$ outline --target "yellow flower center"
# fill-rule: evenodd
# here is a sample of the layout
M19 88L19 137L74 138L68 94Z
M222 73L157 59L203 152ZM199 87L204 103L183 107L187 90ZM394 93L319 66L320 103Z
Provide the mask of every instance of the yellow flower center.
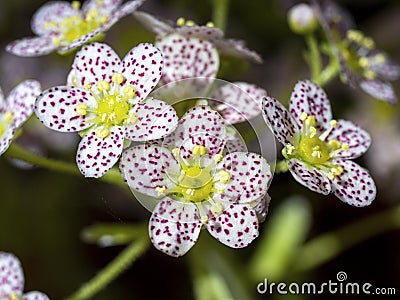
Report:
M174 188L168 189L161 187L156 188L159 194L168 194L178 199L183 200L186 202L198 203L210 200L212 199L214 193L221 193L224 191L220 184L226 184L230 179L230 175L226 170L221 170L216 174L214 174L214 170L216 163L220 160L219 156L211 162L209 166L203 168L200 164L201 157L206 154L207 151L205 147L196 145L193 149L192 152L194 156L194 162L188 165L181 157L179 149L177 148L172 151L179 162L181 167L181 172L179 177L177 180L177 184ZM219 183L219 188L215 185Z
M66 45L70 44L74 41L82 36L87 34L100 27L106 22L108 21L108 17L100 15L98 10L94 8L89 10L84 19L80 14L63 19L60 23L52 22L48 22L44 24L48 28L53 28L58 31L59 31L61 35L53 38L53 43L57 45ZM74 1L70 4L75 10L79 12L80 6L80 1ZM102 34L99 34L90 41L98 40L101 38ZM98 0L98 5L101 6L102 2Z
M90 91L92 95L97 101L97 107L92 109L85 104L79 103L75 109L78 115L85 116L90 113L94 114L95 118L91 118L87 121L93 123L98 127L95 132L99 138L104 138L109 135L111 127L116 126L130 125L135 124L138 120L138 116L130 111L134 105L133 99L136 94L134 87L128 85L121 89L121 84L124 80L124 77L119 73L114 73L112 77L112 84L106 81L102 81L97 84L97 89L100 94L95 93L90 85L85 86L86 89Z
M340 150L345 151L349 149L349 144L341 143L337 140L333 140L325 141L333 128L338 124L336 120L332 120L330 123L330 127L323 133L319 134L315 126L316 122L314 116L309 116L304 113L299 117L303 122L303 126L302 131L299 136L296 137L294 143L286 145L282 151L282 153L286 159L295 158L319 169L325 169L328 173L328 178L333 179L334 177L342 174L343 170L339 165L334 165L331 161Z

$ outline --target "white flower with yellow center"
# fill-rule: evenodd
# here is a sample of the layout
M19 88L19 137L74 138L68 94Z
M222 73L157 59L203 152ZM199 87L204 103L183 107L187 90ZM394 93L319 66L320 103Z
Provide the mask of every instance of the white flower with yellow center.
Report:
M317 85L309 81L301 81L296 84L290 99L289 111L276 99L268 97L264 98L263 103L265 118L277 139L284 145L282 153L287 162L289 170L297 181L312 190L325 195L332 192L341 200L351 205L358 206L367 206L376 198L376 186L368 172L355 163L349 160L359 157L369 148L371 141L369 134L351 122L342 120L332 120L330 103L324 91Z
M57 131L66 132L79 131L83 137L78 148L77 163L80 170L85 177L101 177L115 164L121 155L125 138L134 141L144 141L161 138L174 130L177 124L177 118L174 108L162 101L146 97L154 88L161 76L163 65L162 53L151 44L141 44L131 50L122 61L114 51L107 44L93 43L82 48L76 55L68 80L69 85L51 88L45 91L38 97L35 110L38 117L46 126Z
M40 83L34 80L26 80L12 90L5 100L1 89L0 92L0 155L6 151L11 143L15 132L31 115L34 109L34 104L37 96L40 94L41 90Z
M71 3L64 1L55 1L47 3L40 8L32 17L32 30L38 37L26 38L15 41L9 44L6 49L13 54L21 56L39 56L47 54L57 50L61 53L67 52L84 44L96 40L101 39L104 33L121 18L135 11L145 0L140 0L128 1L123 5L121 0L88 0L82 6L78 0Z
M233 248L241 248L246 246L258 236L258 217L264 218L268 201L267 190L271 176L270 167L264 158L257 154L244 152L236 152L224 155L223 151L226 139L225 123L219 114L207 106L196 106L187 112L179 122L177 129L165 142L164 146L140 145L127 149L122 156L120 167L127 182L133 190L161 200L154 209L149 225L150 238L156 248L172 256L180 256L186 253L195 243L203 225L219 241Z
M12 254L3 252L0 252L0 299L9 300L49 300L48 296L40 292L36 291L30 292L23 294L24 286L24 279L23 270L20 263L19 259Z

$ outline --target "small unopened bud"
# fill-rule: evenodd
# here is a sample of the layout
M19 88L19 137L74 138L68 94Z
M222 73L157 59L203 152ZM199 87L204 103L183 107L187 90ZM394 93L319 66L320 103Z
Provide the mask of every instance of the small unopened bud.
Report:
M307 34L313 32L318 26L318 21L316 16L311 6L303 3L302 4L298 4L294 6L289 10L287 15L288 21L289 26L292 31L298 34Z

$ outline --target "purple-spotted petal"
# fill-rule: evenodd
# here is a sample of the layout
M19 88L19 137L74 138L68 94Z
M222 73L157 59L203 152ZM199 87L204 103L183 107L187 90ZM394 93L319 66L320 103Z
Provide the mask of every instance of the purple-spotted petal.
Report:
M353 123L349 121L342 120L338 120L338 125L332 131L328 138L330 140L334 139L339 141L340 143L349 145L349 149L345 151L341 149L339 153L338 151L337 157L351 159L357 158L366 152L369 147L371 143L371 139L370 134Z
M243 248L250 244L258 235L259 223L255 211L247 204L230 204L221 214L211 219L206 223L206 227L210 234L223 244L233 248Z
M29 118L33 111L36 98L41 92L41 87L39 82L34 80L26 80L18 85L12 90L7 98L7 103L9 107L13 114L13 122L15 127L18 127Z
M193 26L184 26L176 28L175 30L177 34L183 36L191 38L197 38L201 40L206 40L211 42L212 43L219 40L223 38L224 34L222 30L216 27L203 26L199 25L195 25Z
M219 56L217 50L211 42L197 38L191 37L187 37L175 33L159 39L156 43L156 46L160 48L164 56L165 66L162 81L164 83L168 83L183 79L194 77L209 77L214 78L217 74L219 67Z
M291 143L291 137L293 137L295 133L299 131L299 128L296 122L288 111L279 101L274 98L269 97L265 97L262 104L264 113L264 118L269 125L275 136L281 143L285 145Z
M107 171L111 169L118 160L122 153L123 147L123 143L125 132L121 127L114 126L114 127L110 129L110 134L105 138L100 138L96 136L95 129L88 132L82 139L78 147L76 159L78 167L82 174L86 177L91 177L98 178L104 175Z
M359 84L362 90L372 96L378 99L394 104L397 102L397 97L395 93L394 92L392 85L389 83L378 80L364 80L359 83Z
M146 0L135 0L133 1L129 1L121 6L121 7L117 9L113 15L113 19L115 19L110 22L108 22L105 24L105 28L107 28L107 29L112 26L115 22L124 17L132 13L137 10L137 8L143 4Z
M6 46L6 50L11 53L18 56L29 57L39 56L48 54L52 52L58 48L58 46L52 42L52 37L48 36L42 36L40 37L24 38L12 42Z
M368 172L357 164L351 161L347 160L338 160L334 162L341 165L343 169L343 173L339 176L335 177L332 181L332 190L335 195L340 199L349 205L361 207L369 205L375 199L376 195L376 187L374 182L372 178Z
M68 18L75 16L80 16L80 12L74 9L69 2L65 1L53 1L45 4L40 8L36 11L32 18L31 23L31 27L33 32L38 35L45 35L58 30L59 23ZM48 24L53 24L57 27L46 25Z
M145 99L150 92L154 89L161 77L163 69L163 56L159 49L153 45L148 43L142 43L130 50L123 60L123 69L122 73L127 80L127 83L133 86L136 90L137 95L140 100Z
M289 169L295 180L304 186L315 192L325 195L329 194L331 191L331 184L328 178L324 174L314 167L312 167L296 159L292 159L288 161Z
M23 300L49 300L49 297L43 293L37 291L34 291L27 293L23 295Z
M196 106L188 111L181 119L175 133L176 146L181 149L183 158L187 158L191 155L193 147L197 145L204 146L207 150L207 154L211 157L217 153L221 153L225 145L226 139L226 130L224 121L218 113L207 106Z
M134 13L133 14L133 15L144 27L153 32L157 35L159 36L163 36L174 31L173 27L171 26L166 22L164 22L157 18L149 14L139 11Z
M46 126L54 130L64 132L71 132L80 131L93 125L86 121L88 116L81 116L76 111L77 104L85 104L89 107L96 107L96 101L88 91L72 87L62 86L47 89L36 99L35 112L40 121Z
M269 204L271 199L269 195L267 193L264 197L257 199L249 204L251 205L256 213L259 223L264 222L266 218L268 211Z
M197 215L197 207L191 203L183 203L177 202L169 198L165 198L155 208L149 222L149 232L152 243L157 249L171 256L176 257L182 256L190 250L197 241L202 225Z
M90 84L94 86L99 82L105 80L111 83L113 73L120 72L122 63L119 57L111 47L102 43L91 43L91 44L84 46L81 50L77 52L72 68L76 72L74 72L78 86L84 87L86 84Z
M79 47L94 40L103 32L103 28L101 27L99 28L97 28L89 33L86 34L76 39L71 43L62 47L59 49L59 53L63 54L64 53L68 53L69 51Z
M136 141L144 141L162 138L163 137L174 131L178 123L178 117L173 107L162 101L150 98L141 103L136 104L133 109L132 112L137 115L138 121L133 125L126 126L126 138Z
M230 178L222 193L223 196L230 198L230 201L242 203L248 203L266 195L269 181L271 180L272 175L270 169L270 167L266 161L261 155L245 152L237 152L226 155L216 167L216 173L217 177L220 170L225 170L230 174Z
M121 158L120 167L123 171L124 177L130 187L135 190L144 194L157 198L161 196L156 189L158 187L172 188L176 186L175 180L176 181L180 174L180 166L173 155L168 149L161 147L149 145L139 145L125 150Z
M14 138L15 127L11 126L8 126L0 137L0 155L4 153L9 147L12 142L13 136Z
M103 16L107 16L112 14L118 7L122 2L122 0L86 0L82 6L82 12L85 17L90 10L96 10L100 17Z
M238 57L257 63L261 63L264 61L263 60L259 54L247 48L242 40L230 39L223 39L215 41L215 46L219 49L221 54L231 56Z
M299 117L304 113L308 115L314 116L316 123L316 128L322 132L328 129L330 125L329 124L332 118L331 106L327 96L325 92L316 84L310 81L306 80L307 81L301 81L296 84L290 98L289 110L295 120L300 127L302 126L303 122Z
M228 153L239 152L248 152L247 149L248 151L246 144L243 139L238 132L234 131L233 133L230 133L231 128L227 127L227 138L225 147L226 147ZM236 129L231 129L234 130Z
M227 123L233 124L245 121L255 117L261 113L261 102L263 98L267 96L267 92L263 89L255 85L243 82L233 82L235 83L223 85L211 94L210 98L217 100L216 106L221 108L217 109Z
M23 271L19 259L12 254L3 252L0 252L0 296L5 296L7 297L14 293L18 295L22 294L24 286L24 280Z

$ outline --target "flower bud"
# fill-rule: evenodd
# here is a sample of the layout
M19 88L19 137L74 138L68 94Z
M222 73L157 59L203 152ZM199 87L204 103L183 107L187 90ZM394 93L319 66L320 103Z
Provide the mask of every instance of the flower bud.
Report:
M290 29L294 32L298 34L306 34L310 33L316 29L318 25L318 21L314 12L311 6L303 3L302 4L298 4L292 7L288 12L288 22Z

